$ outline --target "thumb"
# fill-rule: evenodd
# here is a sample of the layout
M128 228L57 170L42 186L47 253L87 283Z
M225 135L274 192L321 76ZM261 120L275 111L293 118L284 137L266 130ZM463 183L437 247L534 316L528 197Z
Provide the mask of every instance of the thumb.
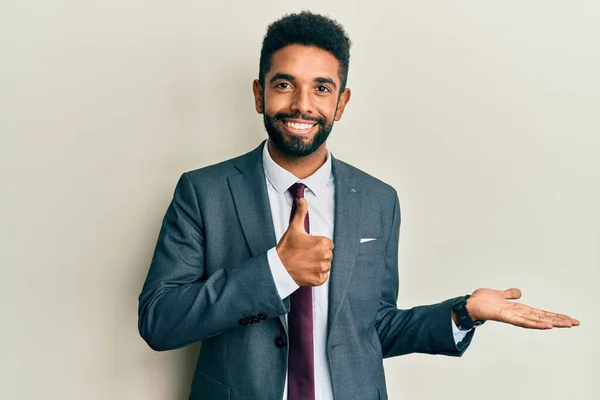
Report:
M297 200L297 207L294 215L290 225L296 229L306 233L305 225L305 221L306 215L308 211L308 205L306 199L302 198Z
M521 292L519 289L515 288L511 288L501 292L501 293L504 297L504 298L509 300L518 299L521 297Z

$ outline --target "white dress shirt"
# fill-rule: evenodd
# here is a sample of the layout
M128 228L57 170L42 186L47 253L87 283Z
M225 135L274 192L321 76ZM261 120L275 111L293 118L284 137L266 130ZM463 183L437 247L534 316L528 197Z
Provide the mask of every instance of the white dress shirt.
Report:
M333 240L335 205L334 198L335 184L332 172L331 153L327 149L327 160L315 173L304 179L299 179L291 173L277 164L272 158L265 143L263 151L263 164L267 182L268 194L277 243L288 228L293 199L291 193L287 190L295 183L300 182L306 185L305 196L309 207L310 235L324 236ZM333 392L329 367L326 354L326 343L328 304L329 279L324 284L313 288L313 323L315 384L316 400L333 400ZM279 295L283 299L287 297L299 287L291 277L283 265L274 247L267 252L269 263ZM455 343L459 343L465 336L468 331L461 331L452 323ZM287 400L288 385L286 372L283 400Z

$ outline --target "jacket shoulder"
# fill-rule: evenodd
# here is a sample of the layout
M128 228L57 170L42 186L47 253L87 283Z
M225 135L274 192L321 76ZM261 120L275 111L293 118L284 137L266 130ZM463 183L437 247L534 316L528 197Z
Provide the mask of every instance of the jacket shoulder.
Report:
M397 191L392 185L380 179L361 169L341 160L337 159L337 161L349 171L351 171L352 174L362 186L369 197L389 199L391 197L392 199L397 196Z

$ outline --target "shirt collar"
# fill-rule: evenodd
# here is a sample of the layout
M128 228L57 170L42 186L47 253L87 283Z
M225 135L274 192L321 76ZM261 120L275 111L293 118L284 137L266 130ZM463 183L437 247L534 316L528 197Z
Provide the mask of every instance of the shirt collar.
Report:
M295 183L300 182L304 184L317 196L322 193L326 186L332 176L332 169L331 152L327 148L327 157L326 161L320 168L307 178L301 179L297 177L276 163L272 158L268 150L267 142L264 143L263 150L263 166L266 177L273 186L279 193L283 194Z

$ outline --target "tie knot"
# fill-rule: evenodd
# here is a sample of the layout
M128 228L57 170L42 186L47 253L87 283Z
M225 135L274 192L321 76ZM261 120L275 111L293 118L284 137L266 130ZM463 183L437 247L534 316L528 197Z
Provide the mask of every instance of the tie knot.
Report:
M291 193L294 199L304 198L304 190L306 186L302 183L295 183L288 189Z

